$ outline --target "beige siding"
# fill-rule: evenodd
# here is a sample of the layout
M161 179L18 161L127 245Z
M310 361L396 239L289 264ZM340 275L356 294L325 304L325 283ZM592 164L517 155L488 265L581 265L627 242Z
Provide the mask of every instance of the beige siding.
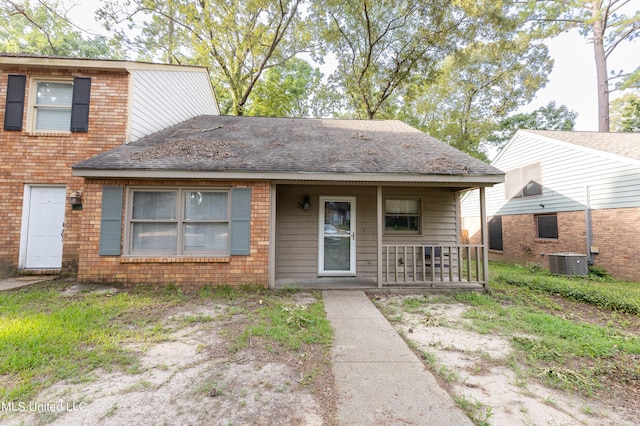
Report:
M377 265L376 186L312 186L278 185L276 199L276 279L304 278L316 278L318 267L318 242L319 196L356 196L356 235L357 239L356 258L356 272L358 277L376 277ZM383 197L419 196L422 201L422 234L409 237L398 235L383 235L383 244L432 243L458 243L456 204L456 193L446 188L419 188L385 187L383 191ZM298 207L306 195L310 197L310 209L305 211Z

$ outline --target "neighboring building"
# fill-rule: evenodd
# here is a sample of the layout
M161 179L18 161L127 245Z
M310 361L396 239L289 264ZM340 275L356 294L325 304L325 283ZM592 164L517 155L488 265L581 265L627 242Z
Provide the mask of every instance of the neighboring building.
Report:
M535 262L549 268L549 254L566 253L582 254L593 264L603 268L616 278L640 282L640 244L635 237L640 234L640 133L613 133L521 130L516 133L495 158L492 165L506 172L505 183L487 189L486 200L489 229L490 260L524 264ZM466 194L462 203L463 228L472 242L478 241L479 219L474 207L478 201L478 192Z
M504 181L504 174L497 169L398 121L305 119L214 116L201 116L74 164L72 173L77 179L84 178L82 238L79 242L79 280L88 281L165 284L173 283L190 289L214 284L254 284L272 287L323 284L346 286L485 285L487 281L486 245L461 244L460 192L479 187L481 195L476 207L482 213L485 188Z
M3 220L0 226L0 266L7 269L34 272L53 272L76 269L82 244L81 225L86 197L83 178L71 176L71 167L74 163L138 139L201 114L219 114L206 68L117 61L41 57L0 54L0 108L4 125L0 137L2 149L0 168L0 216Z

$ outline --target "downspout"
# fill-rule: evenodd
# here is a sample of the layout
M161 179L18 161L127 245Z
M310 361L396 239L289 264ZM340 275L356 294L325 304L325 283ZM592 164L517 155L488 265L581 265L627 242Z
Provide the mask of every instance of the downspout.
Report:
M585 185L585 214L586 236L586 250L588 265L593 265L593 254L591 250L593 238L592 231L592 223L590 203L590 187Z

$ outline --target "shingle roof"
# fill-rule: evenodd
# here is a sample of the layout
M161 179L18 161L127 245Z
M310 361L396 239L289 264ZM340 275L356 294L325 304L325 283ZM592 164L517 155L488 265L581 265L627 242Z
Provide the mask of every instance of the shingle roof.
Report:
M575 131L555 131L533 130L525 130L525 132L531 133L589 148L627 157L638 160L640 160L640 133L609 133L597 132Z
M200 116L131 143L98 155L74 165L74 170L157 170L325 173L373 173L439 175L483 175L502 176L503 172L484 162L468 155L400 121L311 119L223 116Z

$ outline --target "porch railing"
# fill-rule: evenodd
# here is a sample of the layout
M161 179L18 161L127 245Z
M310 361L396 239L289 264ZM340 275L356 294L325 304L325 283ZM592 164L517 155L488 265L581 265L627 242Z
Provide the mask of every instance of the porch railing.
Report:
M483 246L470 244L456 245L428 245L424 244L418 245L382 245L382 285L408 285L415 284L419 285L430 284L480 284L485 286L489 272L484 270Z

